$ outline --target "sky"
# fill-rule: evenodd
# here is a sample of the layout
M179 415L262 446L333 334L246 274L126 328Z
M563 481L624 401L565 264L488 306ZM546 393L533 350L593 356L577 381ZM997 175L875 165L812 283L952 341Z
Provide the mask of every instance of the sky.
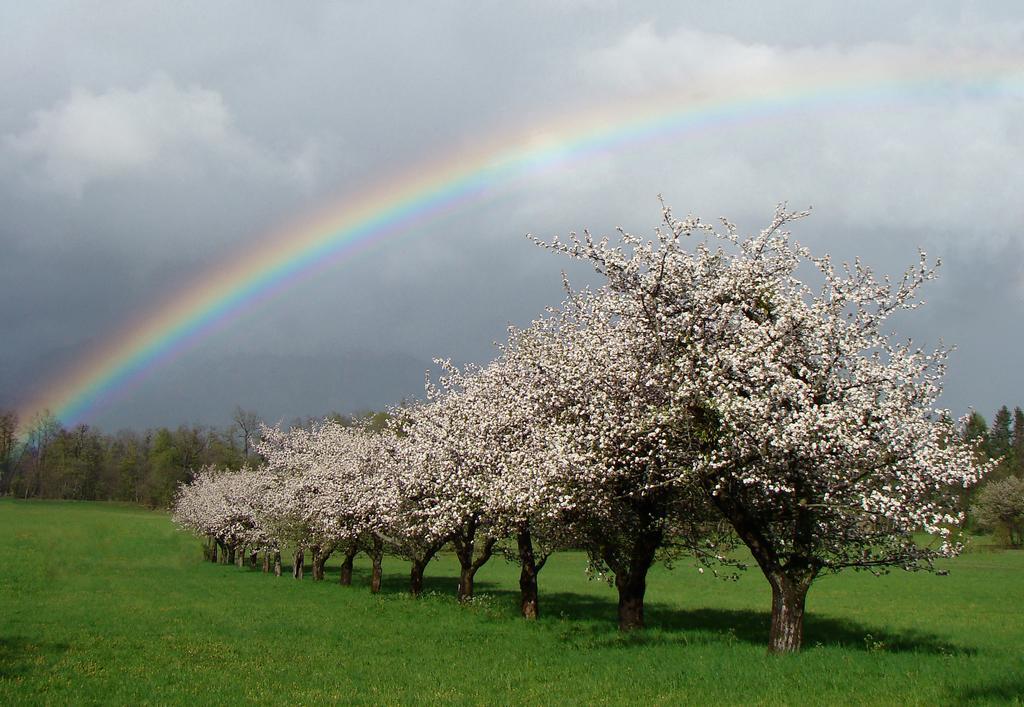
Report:
M660 218L659 194L677 213L728 218L750 234L768 223L778 202L813 211L793 232L817 254L860 258L879 272L897 274L916 261L919 248L943 261L939 278L922 293L928 305L895 323L897 334L929 347L954 345L941 403L958 413L1024 404L1024 238L1024 8L1012 2L631 2L568 0L559 2L391 3L347 2L5 3L0 10L0 407L29 417L28 402L84 359L192 288L316 212L423 174L453 155L562 145L593 116L612 115L622 125L660 106L732 105L731 117L581 153L551 151L548 160L490 181L480 193L381 237L240 312L67 421L106 429L228 423L237 404L272 422L379 407L422 394L424 374L436 357L484 363L511 324L522 326L562 299L562 270L575 284L595 281L586 268L531 245L527 233L547 239L574 231L652 233Z

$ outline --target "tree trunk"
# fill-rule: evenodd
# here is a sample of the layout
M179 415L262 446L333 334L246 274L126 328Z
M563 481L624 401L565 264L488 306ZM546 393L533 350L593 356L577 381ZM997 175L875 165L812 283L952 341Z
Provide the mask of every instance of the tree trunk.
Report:
M644 628L645 624L644 617L644 599L646 587L646 571L636 576L629 573L617 574L615 580L619 595L618 610L618 624L619 630L624 632Z
M321 563L321 549L318 545L314 545L309 548L313 556L313 580L315 583L324 579L324 569Z
M806 597L812 578L792 580L781 572L775 572L767 577L772 588L772 611L768 650L772 653L789 653L798 651L802 648L803 632L803 624Z
M281 556L280 551L275 551L274 556L274 566L273 570L276 577L280 577L282 574L282 560Z
M474 593L474 580L476 572L491 558L496 540L495 538L487 538L479 555L475 560L471 559L475 544L469 543L465 560L460 552L460 562L461 566L460 579L458 590L458 601L467 602L472 600Z
M537 566L530 532L527 527L517 535L517 539L521 571L519 583L521 592L521 613L524 619L535 620L539 617Z
M410 575L410 594L414 597L418 597L422 594L424 574L425 567L427 563L423 561L419 561L413 560Z
M228 544L227 548L226 557L226 564L235 564L235 544Z
M467 602L472 600L474 589L474 577L477 570L488 561L491 556L496 540L492 538L486 538L479 556L474 561L474 555L476 548L476 533L478 529L478 522L474 519L467 522L459 533L452 538L452 543L460 563L460 578L458 586L458 602Z
M1020 547L1024 541L1024 526L1019 526L1011 521L1008 525L1008 532L1010 545L1014 547Z
M412 560L412 565L410 575L410 592L413 597L418 597L422 594L425 568L440 548L439 545L429 549L418 558Z
M258 566L258 551L254 549L250 550L249 563L251 568L256 569Z
M796 508L794 544L785 562L780 557L772 530L763 520L751 514L742 490L734 496L707 488L715 505L729 521L758 564L772 589L772 609L768 649L769 653L791 653L801 650L803 637L803 622L807 592L820 570L820 566L815 558L815 526L813 514L802 504ZM797 487L798 494L803 497L801 489Z
M235 562L236 566L240 568L244 566L244 561L245 549L243 545L239 544L235 549Z
M269 573L270 569L270 554L269 550L265 550L264 552L262 566L262 573Z
M312 564L313 574L314 581L323 581L325 574L325 565L332 552L331 547L313 546L313 560Z
M606 561L615 573L615 583L619 594L618 613L618 630L625 632L644 628L644 600L646 589L646 576L653 562L656 551L661 543L663 534L661 530L647 530L638 534L633 543L628 562L625 566L615 566L613 557L610 552L606 556Z
M372 561L371 589L371 593L377 593L381 590L382 569L383 541L376 536L373 540L371 549L369 553Z
M302 579L304 568L304 552L302 548L300 548L295 551L293 562L293 577L297 579Z
M460 572L460 578L458 586L458 601L463 603L471 601L473 597L474 587L473 583L475 571L471 566L467 567L463 566Z
M352 544L346 551L344 560L341 566L341 570L339 583L344 586L350 586L352 582L353 563L355 555L358 553L358 545Z

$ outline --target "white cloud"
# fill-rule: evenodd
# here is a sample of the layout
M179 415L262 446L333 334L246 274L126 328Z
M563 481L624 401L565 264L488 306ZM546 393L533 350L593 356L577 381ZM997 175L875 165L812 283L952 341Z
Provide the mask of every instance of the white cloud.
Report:
M828 44L795 47L743 41L735 37L686 28L664 31L645 23L624 34L616 44L582 55L579 66L589 82L602 93L621 96L623 103L649 101L679 109L694 99L733 107L722 120L671 152L685 157L664 170L667 177L679 180L663 187L667 192L679 188L698 203L748 203L753 199L823 206L846 225L860 230L881 227L980 234L1018 232L1024 224L1014 191L1024 180L1024 105L1015 67L1024 66L1024 46L1005 39L1020 34L1020 27L972 24L964 31L971 41L956 45L953 31L920 30L914 41L903 43L870 42L843 46ZM722 161L731 164L729 174L714 174ZM762 110L757 97L770 98Z
M768 91L782 83L836 83L890 73L894 79L908 73L939 77L960 75L968 80L992 67L1015 75L1024 57L1024 20L997 22L964 17L956 23L939 22L926 16L912 19L910 37L901 42L875 41L841 44L812 37L800 46L764 41L747 41L729 34L710 32L686 26L663 31L653 23L640 23L623 34L615 44L581 54L579 66L593 84L643 92L688 89L695 93L709 91L715 94L760 86Z
M217 167L226 167L239 174L295 181L306 187L315 178L316 156L308 146L291 156L278 157L261 148L239 131L220 92L197 86L181 87L167 76L157 76L137 90L114 88L101 93L79 88L50 108L34 112L27 130L3 137L4 147L27 164L27 176L36 183L78 197L86 186L95 181L151 174L191 175Z

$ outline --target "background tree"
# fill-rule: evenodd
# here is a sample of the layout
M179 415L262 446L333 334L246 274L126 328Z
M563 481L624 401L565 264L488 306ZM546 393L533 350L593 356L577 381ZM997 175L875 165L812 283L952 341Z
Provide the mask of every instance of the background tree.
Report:
M976 443L981 447L984 452L988 453L988 439L989 431L987 422L984 417L976 411L972 410L967 416L964 425L964 432L963 436L966 441L970 443Z
M997 460L997 464L991 476L995 478L1004 478L1012 474L1015 464L1012 445L1011 426L1011 415L1007 405L1002 405L995 414L987 438L988 454L989 458Z
M1019 407L1015 407L1013 417L1013 426L1011 442L1011 452L1013 463L1012 473L1019 477L1024 476L1024 411Z
M982 529L992 530L1004 537L1010 546L1021 547L1024 543L1024 479L1016 476L987 483L979 493L976 503L972 509L974 515Z
M9 491L14 472L17 445L18 417L14 411L2 411L0 415L0 495L6 495Z
M255 437L259 433L260 427L260 422L258 414L252 411L245 410L240 406L236 406L232 418L235 425L238 429L242 442L242 451L243 459L248 461L250 454L250 450Z
M34 417L24 437L24 443L20 451L12 491L24 498L43 495L44 489L43 478L48 476L47 451L50 445L58 436L62 428L58 420L48 411L43 411Z

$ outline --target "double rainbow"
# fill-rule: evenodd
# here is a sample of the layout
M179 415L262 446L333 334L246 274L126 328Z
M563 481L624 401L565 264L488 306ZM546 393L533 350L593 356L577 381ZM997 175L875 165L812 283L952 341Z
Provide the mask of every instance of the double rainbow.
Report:
M931 67L888 76L861 76L851 80L774 85L767 90L738 91L725 98L662 97L641 105L631 104L627 112L590 110L451 154L436 162L418 165L403 175L347 197L275 233L249 254L220 264L82 356L77 364L56 376L17 409L24 424L45 409L68 426L84 420L102 404L234 318L315 273L339 263L387 236L412 230L440 212L451 210L511 181L544 170L549 164L580 160L646 141L679 139L706 130L809 111L829 111L922 98L941 98L963 91L1003 90L1020 85L1021 67L991 64L951 67L944 71Z

